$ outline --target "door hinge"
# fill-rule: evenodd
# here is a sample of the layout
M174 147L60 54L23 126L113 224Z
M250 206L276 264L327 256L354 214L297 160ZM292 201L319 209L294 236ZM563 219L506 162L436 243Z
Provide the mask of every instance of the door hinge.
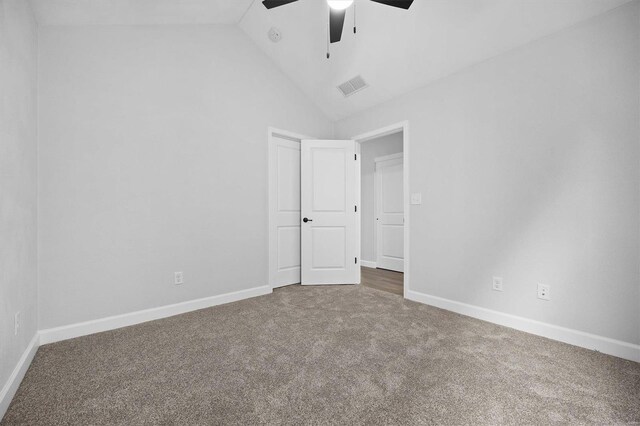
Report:
M355 264L357 264L357 257L355 257Z
M358 161L357 160L357 154L354 154L354 160Z
M354 206L354 211L357 212L357 206L358 205Z

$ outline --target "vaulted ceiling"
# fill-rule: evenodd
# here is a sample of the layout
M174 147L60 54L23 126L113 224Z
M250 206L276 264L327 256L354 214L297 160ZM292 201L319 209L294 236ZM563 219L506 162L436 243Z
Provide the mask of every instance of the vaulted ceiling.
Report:
M364 0L357 0L357 34L352 34L353 8L348 9L342 41L331 46L331 58L326 60L327 14L326 2L319 0L301 0L295 3L269 10L264 9L260 1L255 1L239 25L255 42L332 119L339 119L363 110L531 41L553 33L628 2L630 0L415 0L409 12ZM336 89L337 85L355 76L361 74L371 87L346 98ZM268 39L267 32L273 25L282 31L282 40L275 44Z
M328 10L325 0L303 0L271 10L265 9L259 0L31 0L38 22L44 25L237 24L277 65L310 98L332 119L344 118L480 62L608 11L632 0L415 0L409 12L364 0L357 0L357 34L353 33L353 8L348 9L342 41L331 46L331 59L326 59ZM345 99L335 86L359 74L369 83L370 87ZM282 32L281 42L273 43L266 35L273 26Z
M44 25L147 25L170 24L237 24L254 0L30 0L38 23Z

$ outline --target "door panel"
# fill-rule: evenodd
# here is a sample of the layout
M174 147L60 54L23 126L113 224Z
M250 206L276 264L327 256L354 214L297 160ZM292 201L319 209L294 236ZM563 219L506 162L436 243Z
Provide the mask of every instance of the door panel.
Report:
M346 242L345 227L332 227L312 226L312 268L317 269L341 269L345 268L345 256ZM333 250L326 250L327 247L331 247Z
M386 214L403 213L403 167L402 160L397 160L397 159L379 163L383 170L384 174L381 180L383 196L381 200L382 202L381 208L383 213Z
M313 140L303 140L302 144L301 181L302 217L310 219L302 224L302 284L355 284L358 280L356 257L356 214L355 210L356 188L355 172L356 168L354 141Z
M382 238L382 256L397 258L402 259L403 257L403 225L386 225L384 224L381 226L382 230L381 240Z
M376 176L377 234L377 267L402 272L404 268L404 228L403 175L403 162L401 154L376 162Z
M273 288L300 282L301 274L300 251L301 247L300 222L301 199L300 190L300 142L275 135L271 138L269 187L270 195L270 281Z
M282 140L289 143L285 144L280 143L277 147L277 160L278 212L300 212L300 148L299 143Z
M278 262L277 266L279 271L285 271L296 267L299 272L300 264L300 226L278 226L278 254L277 256Z
M312 197L312 211L317 212L344 212L346 200L345 198L346 190L345 186L346 172L345 156L343 150L323 149L311 149L311 165L313 187L311 195Z

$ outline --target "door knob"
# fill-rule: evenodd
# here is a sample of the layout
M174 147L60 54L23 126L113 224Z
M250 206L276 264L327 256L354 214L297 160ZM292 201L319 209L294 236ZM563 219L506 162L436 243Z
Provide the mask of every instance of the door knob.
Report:
M309 219L305 217L304 219L303 217L303 222L305 223L314 221L311 219Z

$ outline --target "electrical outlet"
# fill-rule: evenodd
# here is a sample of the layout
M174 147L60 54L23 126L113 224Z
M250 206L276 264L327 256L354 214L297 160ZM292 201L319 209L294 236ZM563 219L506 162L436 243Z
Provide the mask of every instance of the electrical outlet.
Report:
M20 327L20 313L19 311L15 313L14 318L14 335L18 335Z
M184 283L183 272L175 272L174 275L174 281L175 285L180 285Z
M496 291L503 291L503 281L502 277L493 277L493 280L492 289Z
M550 286L548 285L539 283L537 289L537 296L539 299L546 300L550 300Z

